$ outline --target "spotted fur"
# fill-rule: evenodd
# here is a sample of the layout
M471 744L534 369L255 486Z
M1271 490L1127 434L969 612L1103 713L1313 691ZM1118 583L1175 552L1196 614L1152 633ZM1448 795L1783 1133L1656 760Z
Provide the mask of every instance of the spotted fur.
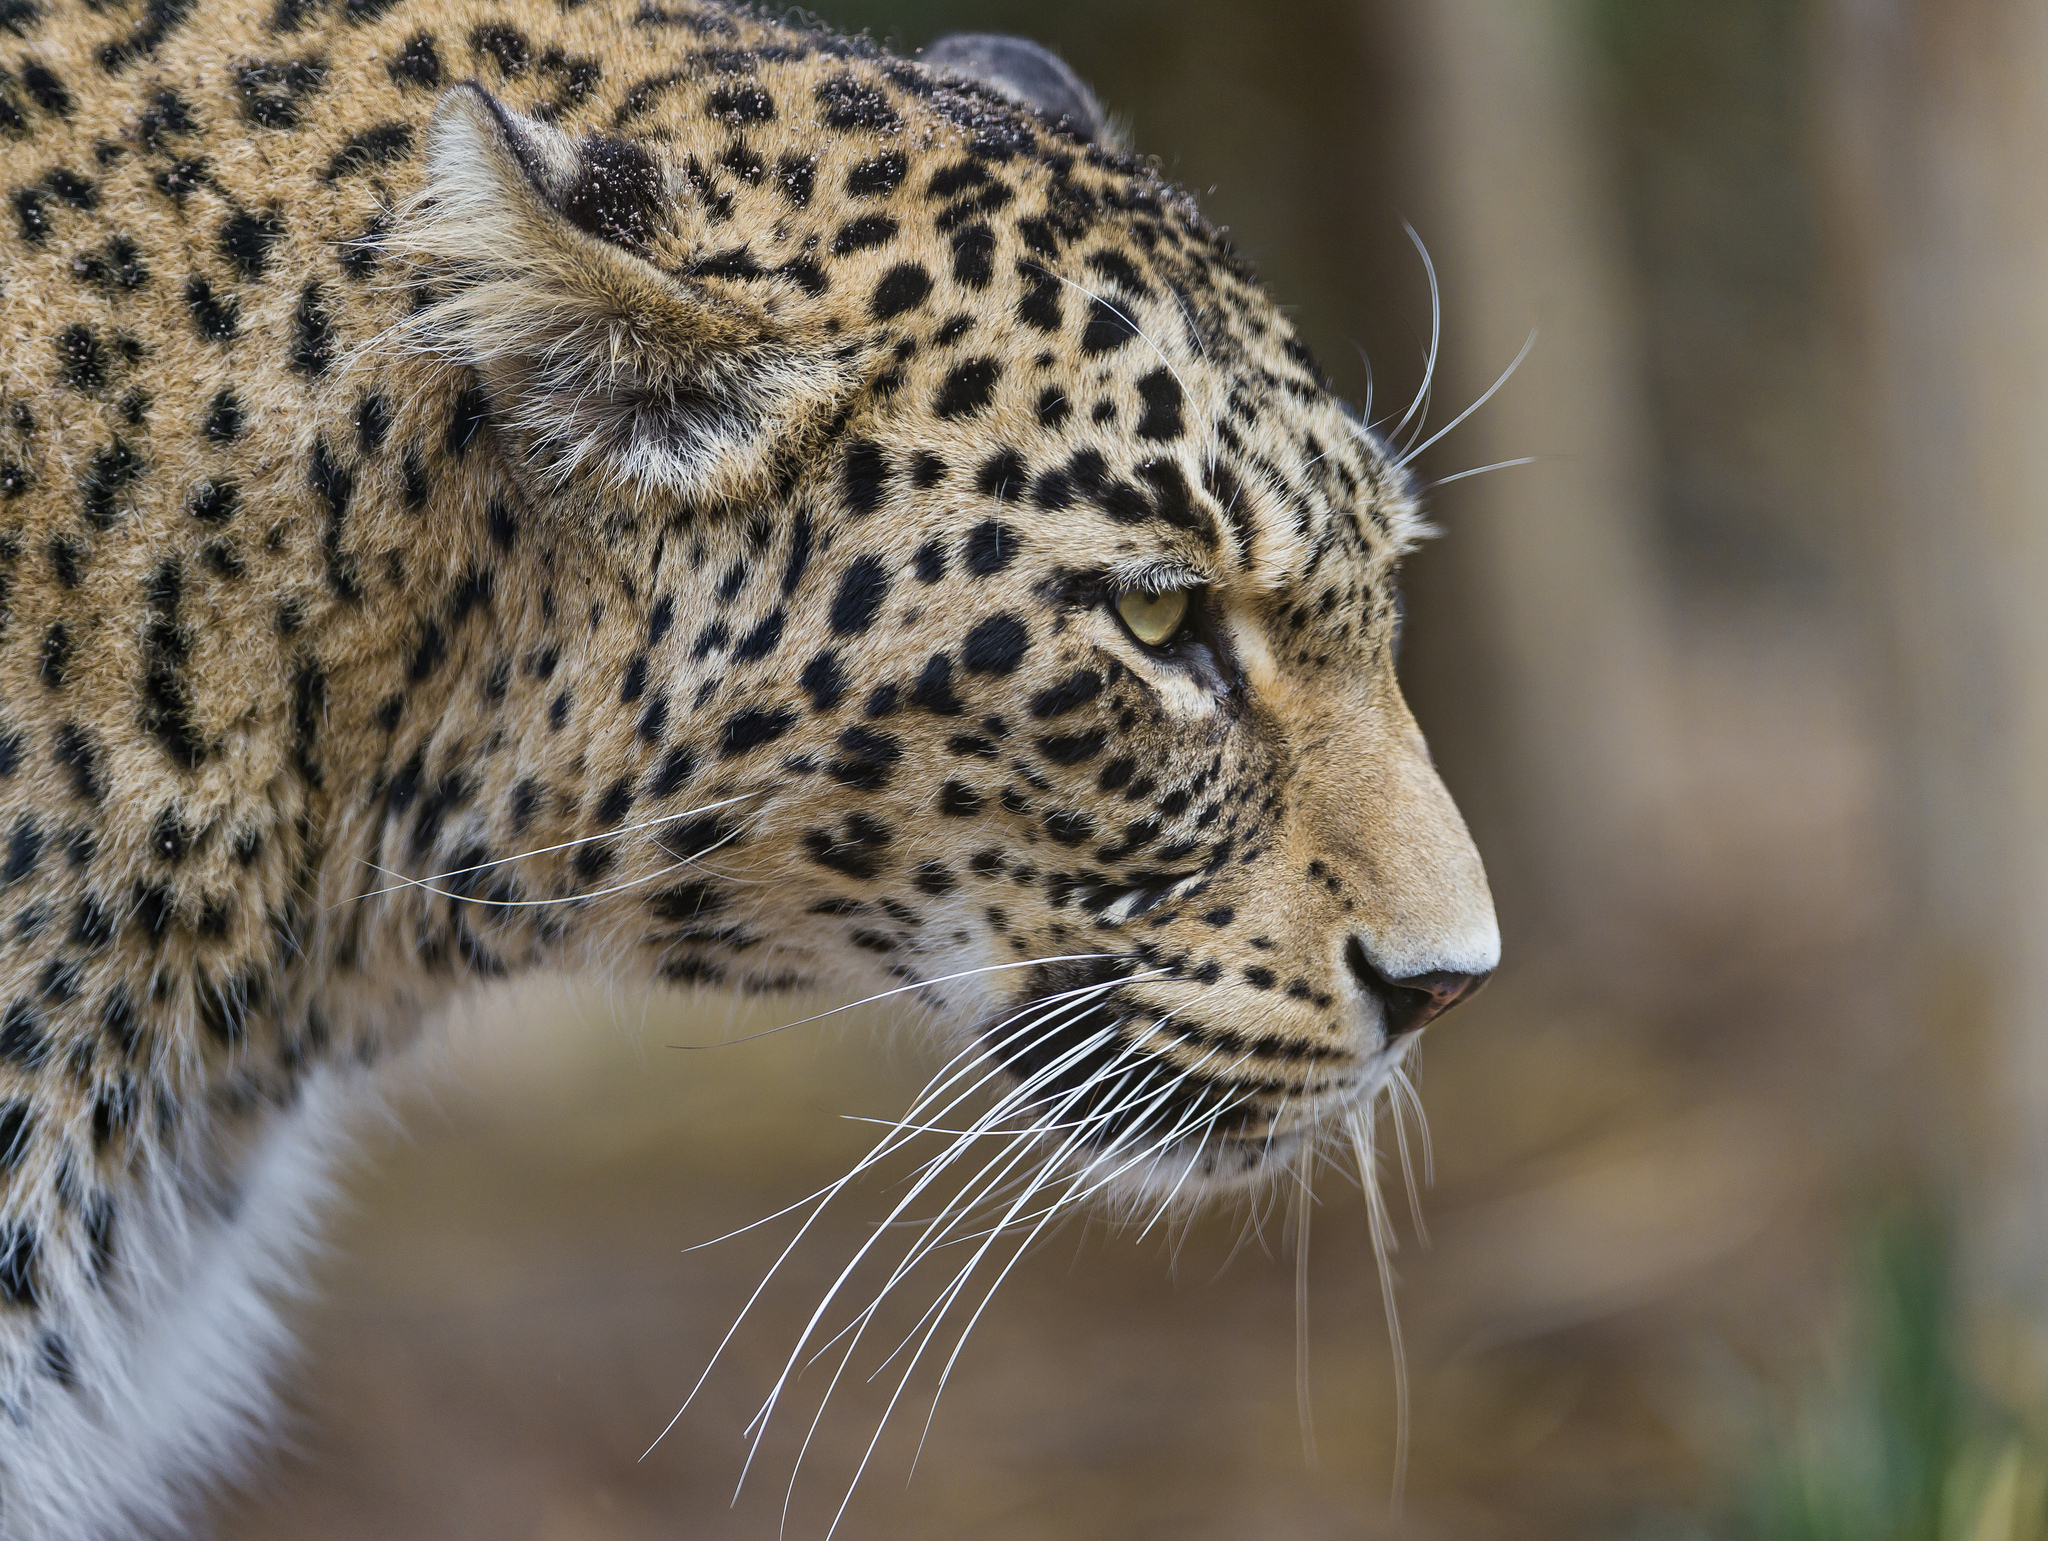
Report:
M1400 469L1333 393L1292 328L1189 199L1107 141L1083 91L1055 117L1004 94L1039 68L1011 52L994 83L890 57L869 44L687 0L293 0L232 11L202 0L9 0L0 7L0 1332L0 1536L73 1537L165 1526L264 1429L264 1374L327 1146L364 1074L469 984L548 967L752 991L917 985L941 1031L970 1044L1029 1001L1094 986L1093 1008L1051 1041L987 1043L1021 1077L1105 1027L1215 1117L1196 1186L1255 1176L1383 1081L1420 1022L1494 965L1498 945L1483 873L1394 683L1395 565L1422 529ZM1120 593L1193 590L1189 626L1148 648L1117 621Z

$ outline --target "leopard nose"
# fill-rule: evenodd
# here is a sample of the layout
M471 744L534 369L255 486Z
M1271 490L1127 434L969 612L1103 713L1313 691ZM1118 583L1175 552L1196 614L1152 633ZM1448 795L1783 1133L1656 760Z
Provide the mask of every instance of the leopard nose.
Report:
M1444 970L1422 972L1398 977L1389 976L1373 963L1361 940L1354 936L1345 945L1345 962L1362 989L1375 996L1383 1004L1385 1037L1390 1042L1415 1032L1478 991L1490 976L1490 972L1468 973Z

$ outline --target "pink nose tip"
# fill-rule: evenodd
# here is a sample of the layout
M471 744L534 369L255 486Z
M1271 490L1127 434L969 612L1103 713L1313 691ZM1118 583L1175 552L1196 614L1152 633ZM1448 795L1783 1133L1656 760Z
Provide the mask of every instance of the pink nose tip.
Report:
M1382 1003L1385 1034L1389 1042L1415 1032L1478 991L1491 973L1463 973L1451 971L1433 971L1391 978L1372 963L1361 941L1355 937L1346 944L1345 962L1360 985Z

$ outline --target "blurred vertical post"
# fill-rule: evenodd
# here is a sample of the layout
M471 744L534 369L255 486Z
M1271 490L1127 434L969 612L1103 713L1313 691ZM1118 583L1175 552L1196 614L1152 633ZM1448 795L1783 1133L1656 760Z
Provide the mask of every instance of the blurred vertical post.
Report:
M1639 942L1649 885L1665 888L1676 794L1672 641L1651 533L1647 433L1615 208L1585 120L1583 26L1564 0L1425 0L1402 8L1421 155L1421 225L1444 281L1444 349L1431 431L1485 390L1536 328L1537 346L1502 392L1425 459L1421 480L1526 455L1539 462L1454 483L1429 500L1450 535L1419 567L1417 683L1432 738L1488 856L1510 936L1535 934L1573 964L1620 968Z
M1840 197L1839 270L1863 360L1862 527L1855 531L1872 604L1890 650L1890 698L1913 889L1920 1013L1934 1060L1957 1069L1963 1174L1973 1194L1978 1286L2031 1317L2036 1345L2048 1340L2048 728L2048 140L2048 0L1828 0L1822 49L1828 163Z

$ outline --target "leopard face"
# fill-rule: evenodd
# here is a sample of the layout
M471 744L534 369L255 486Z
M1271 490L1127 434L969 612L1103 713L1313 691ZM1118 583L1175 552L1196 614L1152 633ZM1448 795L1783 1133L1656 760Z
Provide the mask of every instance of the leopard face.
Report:
M984 91L883 63L794 71L759 56L743 82L706 83L626 133L569 134L468 86L443 98L430 129L427 182L387 242L434 293L391 332L390 348L476 371L504 446L504 471L564 562L640 595L577 725L586 794L535 846L585 842L541 858L506 862L489 790L441 869L491 867L574 907L573 932L607 937L606 966L758 989L798 982L913 996L968 1063L1000 1068L1013 1109L1080 1133L1075 1150L1146 1149L1141 1181L1202 1189L1260 1175L1385 1081L1422 1026L1492 971L1499 942L1482 867L1395 682L1396 568L1421 526L1400 466L1334 394L1289 326L1191 205L1139 167ZM471 892L476 934L527 927ZM511 758L561 761L559 724ZM510 770L499 808L538 796Z

